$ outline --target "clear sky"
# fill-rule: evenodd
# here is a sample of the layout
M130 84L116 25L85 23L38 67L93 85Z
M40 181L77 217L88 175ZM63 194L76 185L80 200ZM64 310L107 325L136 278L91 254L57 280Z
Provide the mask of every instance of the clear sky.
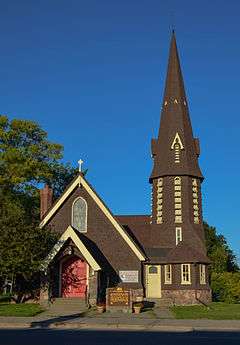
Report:
M240 255L240 200L240 156L239 141L240 119L239 107L240 95L240 2L236 0L189 1L167 0L42 0L38 1L26 0L1 1L0 20L0 113L6 114L11 118L21 118L35 120L49 133L49 139L64 145L64 160L76 165L79 158L85 160L85 167L89 168L88 179L115 214L142 214L150 212L150 187L148 180L152 165L150 154L150 139L156 136L159 124L159 116L167 63L171 26L175 27L182 66L189 103L194 134L201 139L201 167L206 179L203 184L203 196L204 218L211 225L216 226L219 232L224 234L237 254Z

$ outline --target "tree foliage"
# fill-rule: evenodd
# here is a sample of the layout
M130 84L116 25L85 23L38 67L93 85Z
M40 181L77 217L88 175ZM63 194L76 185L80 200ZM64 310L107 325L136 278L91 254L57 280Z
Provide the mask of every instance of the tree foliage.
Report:
M236 257L231 249L228 244L226 239L223 235L217 234L216 228L208 225L207 223L204 223L205 234L208 257L209 257L211 261L210 270L210 276L211 286L213 294L213 298L216 300L230 302L240 302L240 275L239 268Z
M64 164L59 161L62 157L63 147L59 144L53 143L48 140L46 132L40 128L38 124L32 121L16 119L10 121L6 116L0 115L0 184L4 189L18 191L32 192L38 187L40 182L47 182L56 189L58 195L76 172L76 169L71 168L69 164Z
M15 283L15 292L21 295L24 290L29 290L35 278L43 259L53 245L56 238L48 229L40 229L38 225L39 223L39 186L43 183L47 183L55 189L57 198L71 180L77 171L69 165L61 163L62 153L63 149L61 145L49 141L47 137L47 133L41 129L37 123L31 121L15 119L11 121L5 116L0 116L0 235L0 281L4 282L5 278L13 277Z
M208 255L211 260L211 271L218 273L225 272L235 272L239 270L237 262L236 257L233 252L230 248L225 237L221 234L217 234L217 231L215 227L209 226L205 221L204 226L205 234L207 250Z

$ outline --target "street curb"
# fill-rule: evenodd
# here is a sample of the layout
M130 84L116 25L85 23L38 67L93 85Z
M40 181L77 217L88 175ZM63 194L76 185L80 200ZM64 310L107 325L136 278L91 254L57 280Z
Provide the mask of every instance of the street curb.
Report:
M1 323L0 325L0 329L7 329L18 328L22 328L26 329L27 328L31 328L31 323Z
M86 329L91 330L89 329L96 330L122 330L135 331L139 330L144 331L158 331L179 332L189 332L193 331L193 327L164 325L145 325L133 324L135 325L127 324L97 324L75 323L67 323L69 324L61 323L56 323L58 324L53 324L49 327L52 329Z
M118 323L112 324L110 323L102 324L71 322L73 323L65 323L63 322L59 323L48 324L44 321L37 324L16 322L10 323L0 323L0 329L53 329L62 329L97 330L103 330L101 331L110 330L115 330L136 331L159 332L157 331L166 332L204 332L240 332L240 327L221 327L207 326L203 327L197 326L189 326L167 325L149 324L145 325L135 324L126 324Z

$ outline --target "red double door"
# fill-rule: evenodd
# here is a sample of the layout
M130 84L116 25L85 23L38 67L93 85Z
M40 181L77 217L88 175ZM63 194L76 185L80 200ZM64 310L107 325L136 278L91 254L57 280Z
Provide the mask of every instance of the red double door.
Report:
M62 297L77 297L84 298L86 293L87 287L87 263L83 260L75 256L68 259L62 263L61 282L61 291Z

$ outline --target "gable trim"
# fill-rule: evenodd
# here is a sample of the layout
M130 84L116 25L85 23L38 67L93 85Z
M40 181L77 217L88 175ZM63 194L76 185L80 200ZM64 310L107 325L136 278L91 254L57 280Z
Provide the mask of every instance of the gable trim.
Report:
M122 227L117 221L111 213L109 209L106 207L97 194L90 186L83 177L84 176L79 175L78 177L59 199L46 216L45 216L39 226L42 227L47 224L47 223L52 217L67 198L71 193L78 185L82 185L86 190L99 207L121 236L133 251L140 261L145 261L145 257L133 240L130 238Z
M98 271L102 269L101 268L91 254L83 243L77 235L73 228L70 225L62 235L48 255L45 260L42 269L46 269L50 263L54 258L69 238L72 240L83 256L94 271Z
M81 179L81 183L102 211L114 226L119 233L133 251L139 259L141 261L145 261L145 258L141 252L133 241L126 233L120 224L119 224L111 213L98 196L95 191L93 191L91 187L89 185L84 178L80 177Z
M53 204L53 206L43 219L40 224L40 228L41 228L46 225L46 224L52 217L64 202L67 198L80 183L80 179L79 181L80 175L69 187L62 195L58 200L54 206Z

